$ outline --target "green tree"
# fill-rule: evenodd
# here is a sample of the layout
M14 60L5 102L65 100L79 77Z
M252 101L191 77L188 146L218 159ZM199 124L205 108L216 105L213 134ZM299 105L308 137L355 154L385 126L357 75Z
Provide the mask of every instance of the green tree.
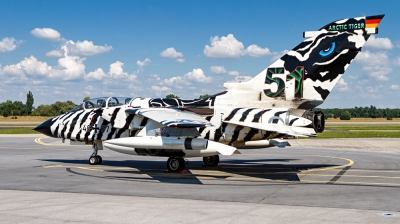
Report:
M173 94L169 94L165 97L169 99L175 99L173 98L178 99L179 99L179 96Z
M204 95L200 95L199 99L206 99L210 97L212 95L206 94Z
M67 112L76 106L72 101L60 102L62 101L58 101L50 105L43 105L43 104L37 107L32 113L33 116L55 116L66 113Z
M67 112L76 106L72 101L60 102L62 101L58 101L51 105L50 105L55 112L56 114L54 116L56 115L63 114Z
M351 119L351 115L349 111L345 110L347 111L342 112L342 113L340 117L341 120L350 120Z
M26 106L20 101L14 101L13 104L13 114L11 115L16 116L20 116L25 112L26 108Z
M33 107L34 101L33 95L31 91L30 90L27 94L27 98L25 106L25 110L23 114L24 115L31 115Z
M2 103L2 115L5 117L12 116L13 114L13 110L14 106L12 102L13 101L7 100L6 102Z
M20 101L16 101L12 102L11 100L7 100L6 102L0 104L0 112L4 117L13 116L20 116L24 110L25 109L25 105Z
M82 102L84 102L90 99L90 98L91 97L87 96L85 97L84 97Z
M53 108L49 105L47 105L41 104L43 105L39 105L32 113L33 116L56 116L56 112L51 109Z

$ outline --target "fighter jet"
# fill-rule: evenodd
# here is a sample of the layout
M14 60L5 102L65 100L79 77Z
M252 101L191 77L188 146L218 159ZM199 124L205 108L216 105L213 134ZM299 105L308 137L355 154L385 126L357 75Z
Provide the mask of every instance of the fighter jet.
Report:
M112 97L91 99L62 115L49 119L34 129L48 136L70 140L70 144L93 145L93 152L89 159L91 165L102 164L102 158L97 152L105 147L118 152L132 155L168 157L167 168L171 171L181 171L185 169L185 157L203 157L204 166L216 166L219 162L219 155L241 154L237 149L275 147L289 146L288 139L300 136L315 137L316 133L324 131L324 114L311 110L323 103L352 61L361 50L370 35L378 33L378 25L384 15L343 19L328 24L316 31L307 31L303 33L304 39L301 43L249 81L238 83L224 83L225 91L204 99L192 100Z

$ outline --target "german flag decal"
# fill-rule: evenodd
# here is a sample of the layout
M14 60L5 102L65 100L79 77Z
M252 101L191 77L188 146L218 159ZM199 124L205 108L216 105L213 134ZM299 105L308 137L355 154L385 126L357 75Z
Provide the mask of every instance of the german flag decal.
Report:
M381 21L381 19L385 16L383 15L379 15L377 16L370 16L366 17L366 28L374 28L378 27L378 26Z

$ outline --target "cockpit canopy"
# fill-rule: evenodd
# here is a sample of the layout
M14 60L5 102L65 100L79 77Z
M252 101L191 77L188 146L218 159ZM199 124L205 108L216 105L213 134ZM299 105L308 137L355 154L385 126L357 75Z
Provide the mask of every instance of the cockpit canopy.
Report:
M104 108L119 106L127 104L133 99L129 97L98 97L100 98L96 98L90 99L77 106L69 111L70 112L75 112L81 110L87 109Z

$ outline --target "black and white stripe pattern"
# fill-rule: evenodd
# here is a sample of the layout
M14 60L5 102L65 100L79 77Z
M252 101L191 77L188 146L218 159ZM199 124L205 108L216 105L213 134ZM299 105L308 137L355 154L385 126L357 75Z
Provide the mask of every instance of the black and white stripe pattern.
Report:
M91 109L68 113L60 116L53 119L53 123L51 129L53 136L78 141L90 142L95 141L102 141L115 138L119 138L137 135L148 123L150 119L140 113L141 109L130 109L125 105L123 106L95 109ZM243 125L235 125L226 122L233 122L255 123L270 122L276 124L283 124L288 112L286 109L272 109L244 108L217 109L213 116L208 116L204 119L208 121L214 126L207 127L205 126L198 128L200 136L192 136L190 137L203 138L231 145L236 142L252 141L257 140L274 138L280 134L275 132L267 133L263 131ZM287 125L292 125L300 118L292 118Z

